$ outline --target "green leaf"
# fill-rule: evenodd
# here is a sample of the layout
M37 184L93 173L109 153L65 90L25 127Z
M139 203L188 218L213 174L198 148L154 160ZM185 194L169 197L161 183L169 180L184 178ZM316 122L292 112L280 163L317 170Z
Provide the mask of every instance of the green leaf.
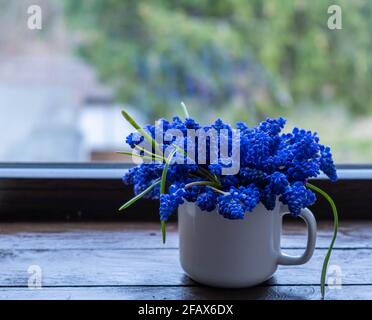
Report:
M121 112L123 116L137 131L143 135L143 136L152 146L154 148L159 152L160 152L160 150L155 140L140 126L137 123L125 110L121 110Z
M184 102L181 102L181 104L183 111L184 114L186 119L190 118L188 110Z
M127 208L140 199L146 194L150 191L157 185L160 183L160 180L158 180L155 182L150 186L142 192L127 202L121 207L120 206L119 211L121 211Z
M333 235L330 246L329 247L323 263L321 277L321 291L322 299L324 299L325 291L325 285L327 269L329 261L337 235L339 224L339 220L338 215L337 208L333 200L326 192L319 188L309 183L306 183L307 187L317 192L323 196L329 203L332 209L334 221L334 228Z
M135 145L135 148L139 150L140 151L142 151L152 157L154 157L162 161L166 160L164 158L164 157L158 155L151 152L144 148L137 145Z
M171 145L186 156L187 156L187 152L182 148L176 144L171 144Z
M142 156L139 154L134 153L130 152L120 151L119 152L115 152L118 154L131 156L134 157L132 156L139 158L149 160L155 160L152 157L148 156Z

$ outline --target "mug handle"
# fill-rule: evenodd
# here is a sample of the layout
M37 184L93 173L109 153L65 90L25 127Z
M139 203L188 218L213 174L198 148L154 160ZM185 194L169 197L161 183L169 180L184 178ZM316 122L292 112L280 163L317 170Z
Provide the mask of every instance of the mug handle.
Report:
M300 265L306 263L312 256L315 248L316 240L317 227L315 217L309 209L305 208L306 209L301 209L299 216L305 221L307 226L308 232L307 244L305 252L300 256L291 256L284 253L280 251L278 260L278 264L283 265ZM286 211L281 214L284 215L290 213Z

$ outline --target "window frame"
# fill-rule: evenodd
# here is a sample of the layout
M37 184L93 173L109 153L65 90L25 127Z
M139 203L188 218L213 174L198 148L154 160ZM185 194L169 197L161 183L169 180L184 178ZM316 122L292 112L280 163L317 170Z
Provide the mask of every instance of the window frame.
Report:
M118 214L118 208L133 195L132 188L124 185L121 178L132 165L113 163L0 163L0 221L158 221L158 202L143 199L132 206L124 213ZM372 164L349 164L347 165L337 165L339 179L336 183L332 183L323 176L310 181L328 192L336 202L341 220L348 219L372 219L372 199L370 195L372 188ZM318 201L310 208L319 220L332 218L329 204L318 195Z

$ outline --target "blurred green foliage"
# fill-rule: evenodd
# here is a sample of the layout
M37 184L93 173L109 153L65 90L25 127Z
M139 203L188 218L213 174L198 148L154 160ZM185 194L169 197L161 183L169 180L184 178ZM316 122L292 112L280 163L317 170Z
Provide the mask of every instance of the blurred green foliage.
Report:
M99 74L117 90L119 100L139 108L150 118L173 115L180 102L185 101L193 115L205 120L214 113L204 111L207 106L230 120L256 120L267 115L273 116L289 113L291 109L305 103L316 105L337 104L346 106L352 114L365 114L372 111L371 73L372 69L372 39L370 35L372 28L372 1L366 0L344 1L312 0L177 0L67 0L66 4L67 16L74 29L81 31L80 53L91 63L97 67ZM327 7L338 3L343 9L343 30L329 30L327 26Z

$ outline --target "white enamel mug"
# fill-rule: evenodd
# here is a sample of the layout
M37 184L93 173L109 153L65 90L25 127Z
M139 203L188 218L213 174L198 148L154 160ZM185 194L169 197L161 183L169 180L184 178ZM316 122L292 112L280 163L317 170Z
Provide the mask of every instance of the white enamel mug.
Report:
M265 281L273 275L279 265L300 265L305 263L313 256L316 240L316 221L310 210L304 208L299 215L306 223L308 230L307 246L304 253L300 256L290 256L281 251L280 244L282 225L282 217L289 212L286 207L278 203L273 211L269 211L260 203L251 213L247 212L243 220L229 220L219 215L217 211L209 212L201 211L194 203L186 202L178 209L178 220L180 255L181 266L189 277L198 282L210 286L228 288L242 288L256 285Z

